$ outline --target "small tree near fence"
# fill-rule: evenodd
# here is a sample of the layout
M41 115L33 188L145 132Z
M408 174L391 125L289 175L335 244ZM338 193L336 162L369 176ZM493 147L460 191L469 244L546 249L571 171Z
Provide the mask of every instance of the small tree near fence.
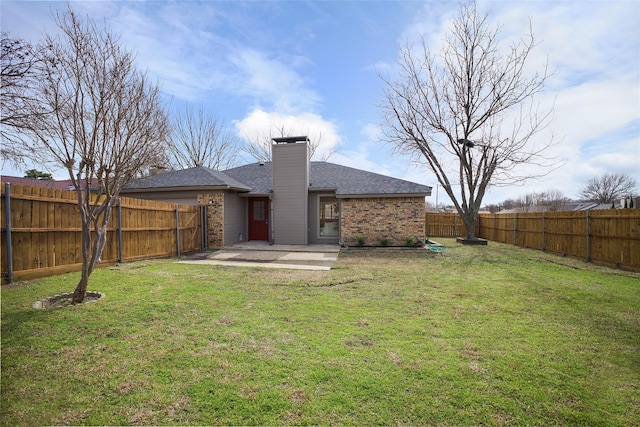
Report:
M42 153L44 161L66 169L76 189L82 227L82 268L81 279L75 289L72 302L76 304L84 300L90 275L99 262L106 242L107 226L112 208L123 186L142 168L157 161L163 153L163 143L169 131L168 119L161 104L158 86L150 81L147 75L136 69L133 55L121 47L117 37L108 30L101 30L88 17L85 23L69 6L65 14L56 14L54 19L63 33L60 37L47 35L39 52L41 59L35 72L37 74L28 106L35 112L50 111L45 115L34 115L38 120L25 121L21 127L28 137L24 139L32 150Z

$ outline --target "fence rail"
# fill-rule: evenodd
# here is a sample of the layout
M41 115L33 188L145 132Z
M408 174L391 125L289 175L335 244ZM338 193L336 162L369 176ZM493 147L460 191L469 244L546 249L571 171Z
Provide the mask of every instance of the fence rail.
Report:
M81 220L77 204L77 194L73 191L55 190L50 188L0 184L1 192L2 254L1 258L3 283L46 276L53 274L79 270L82 262L81 243ZM128 198L120 198L113 208L107 230L107 239L100 263L106 265L118 262L147 258L177 255L202 249L202 207Z
M541 250L634 270L640 270L640 209L612 209L608 210L573 211L497 214L480 214L477 223L476 235L488 240ZM425 219L427 235L431 237L451 237L464 236L467 232L458 213L434 213L428 212Z

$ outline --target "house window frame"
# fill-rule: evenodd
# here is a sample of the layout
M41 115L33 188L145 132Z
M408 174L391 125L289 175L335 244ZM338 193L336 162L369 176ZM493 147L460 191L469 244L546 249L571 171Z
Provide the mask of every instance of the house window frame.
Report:
M329 194L318 194L318 205L317 212L318 216L317 231L318 238L323 238L332 239L339 238L340 232L340 201L335 194L327 193ZM327 223L326 215L324 218L323 215L323 207L327 204L326 200L328 199L333 200L337 208L337 212L335 213L335 217L328 218L330 222L335 222L335 234L325 234L325 231L323 231L323 225Z

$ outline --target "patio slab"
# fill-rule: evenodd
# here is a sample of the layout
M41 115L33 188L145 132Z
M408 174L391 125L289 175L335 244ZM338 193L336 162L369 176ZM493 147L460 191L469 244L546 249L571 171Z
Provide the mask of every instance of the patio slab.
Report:
M227 265L247 267L281 268L288 269L315 270L329 270L336 261L340 250L340 245L270 245L266 242L246 242L210 253L193 254L189 260L179 261L183 263L196 264Z

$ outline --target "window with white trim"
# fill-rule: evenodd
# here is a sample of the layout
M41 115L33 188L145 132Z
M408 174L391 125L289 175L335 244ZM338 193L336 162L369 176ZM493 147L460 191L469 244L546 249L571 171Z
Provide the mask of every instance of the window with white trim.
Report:
M339 234L339 206L337 198L333 197L320 197L319 200L319 228L319 235L322 237L337 237Z

